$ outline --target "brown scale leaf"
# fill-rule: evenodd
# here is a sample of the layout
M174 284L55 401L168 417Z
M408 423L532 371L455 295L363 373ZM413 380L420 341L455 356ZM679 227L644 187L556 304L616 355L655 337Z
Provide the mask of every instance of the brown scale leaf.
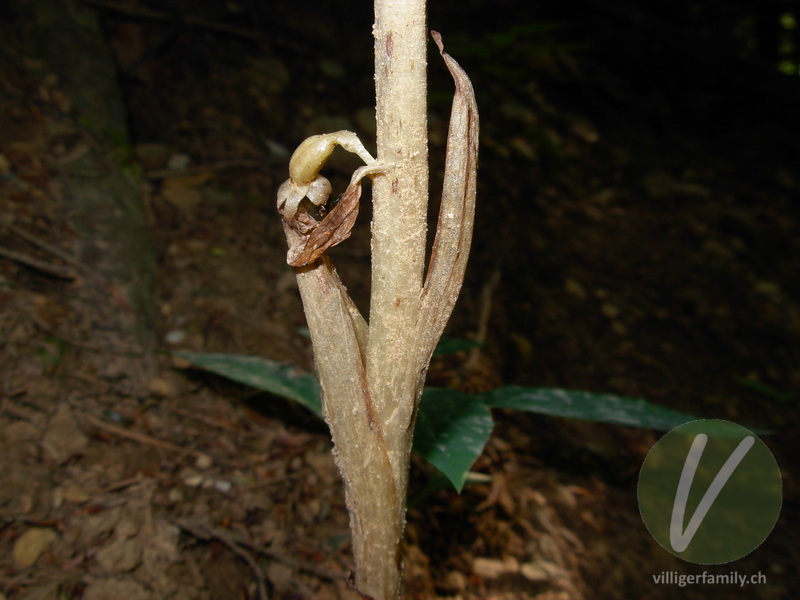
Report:
M357 217L361 192L361 181L350 184L338 203L313 230L300 238L302 245L293 259L289 260L289 264L294 267L302 267L317 261L328 249L341 243L349 237Z

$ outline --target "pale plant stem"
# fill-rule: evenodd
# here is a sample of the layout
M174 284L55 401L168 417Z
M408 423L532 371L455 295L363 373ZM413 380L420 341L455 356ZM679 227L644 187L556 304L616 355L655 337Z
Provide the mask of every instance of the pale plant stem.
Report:
M411 417L410 411L402 409L412 405L417 379L408 370L414 368L413 352L424 268L428 191L426 51L425 0L375 0L375 65L378 162L389 167L384 175L375 178L373 183L372 274L370 308L370 337L367 349L367 376L378 413L386 422L396 422L398 428Z
M424 269L428 192L428 175L426 51L427 43L425 0L376 0L374 34L377 140L377 162L388 167L386 173L373 179L372 266L369 337L366 355L367 381L386 445L394 485L383 517L396 536L398 553L405 521L406 497L415 407L421 390L416 357L416 330ZM358 542L364 546L358 553L368 555L377 540L365 539ZM385 575L400 580L400 558L397 554L397 573ZM388 598L399 597L400 589L393 586Z
M351 597L375 600L399 600L402 592L402 547L411 449L415 420L430 357L450 315L462 283L473 227L477 157L478 117L472 87L464 71L444 51L439 34L433 35L456 85L448 144L441 208L429 269L424 281L428 182L425 0L376 0L374 24L377 139L377 158L372 158L352 131L341 131L313 136L300 145L290 160L290 178L278 189L278 202L289 246L287 262L294 266L309 326L322 393L324 414L333 438L335 458L344 483L356 566L356 589ZM372 271L369 325L348 296L325 250L347 239L356 219L363 176L373 177ZM318 207L325 203L331 185L319 172L336 144L359 155L367 165L356 171L339 204L319 222L309 215L306 198Z

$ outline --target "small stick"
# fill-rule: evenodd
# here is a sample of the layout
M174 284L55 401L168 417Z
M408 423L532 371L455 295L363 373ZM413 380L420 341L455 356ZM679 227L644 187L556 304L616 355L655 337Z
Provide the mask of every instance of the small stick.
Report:
M289 557L284 554L257 544L243 540L240 543L263 555L280 561L288 565L307 572L327 580L343 580L347 578L346 574L323 567L318 566L310 562L299 560Z
M172 408L171 411L172 412L183 417L193 419L212 427L221 429L232 432L238 432L240 429L229 423L217 420L212 417L200 414L196 414L184 409L176 408Z
M112 425L103 422L91 415L87 415L86 418L92 425L124 438L158 447L172 452L183 453L185 449L167 442L162 441L147 435L133 431L128 430Z
M7 227L10 231L24 238L35 245L60 258L66 262L72 265L78 270L87 274L91 274L91 270L68 252L19 226L10 223Z
M257 553L295 568L312 574L327 580L347 580L347 574L315 565L309 562L292 558L280 552L246 540L234 539L229 535L218 530L202 524L197 524L184 520L179 520L176 524L188 533L200 539L207 540L211 538L215 538L241 546L244 546Z
M0 245L0 255L50 275L64 279L71 280L75 279L76 275L71 269L52 264L32 257L28 255L8 249Z
M478 361L482 348L486 341L494 291L500 282L501 272L499 269L495 269L484 284L481 293L481 301L477 334L474 340L480 344L480 346L473 348L469 356L462 366L462 370L468 370L474 367Z
M264 574L252 556L245 549L240 547L239 544L224 533L202 525L195 525L185 522L178 522L179 527L196 538L204 540L216 539L224 544L234 553L245 561L253 572L255 576L261 600L269 600Z

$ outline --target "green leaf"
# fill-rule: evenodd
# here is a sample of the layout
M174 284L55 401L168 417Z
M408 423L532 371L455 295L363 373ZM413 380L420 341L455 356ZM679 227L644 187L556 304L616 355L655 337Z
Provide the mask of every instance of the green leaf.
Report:
M478 396L447 389L427 388L423 394L414 437L414 450L443 473L460 492L472 465L481 453L490 436L493 424L490 407L524 411L556 416L666 430L695 419L690 416L650 404L644 400L624 398L612 395L550 388L528 388L509 385ZM196 366L246 385L298 402L322 418L320 388L315 376L279 362L251 356L188 352L172 352ZM453 340L457 346L465 341Z
M470 467L481 453L491 433L493 422L490 409L481 397L450 390L428 387L423 394L414 437L414 451L430 462L448 478L457 490L461 490L468 476ZM171 353L185 360L195 366L232 380L300 403L321 418L322 414L320 389L315 376L273 360L243 355L175 351Z
M302 372L289 365L263 358L243 355L175 351L171 353L200 368L235 381L297 402L322 418L321 396L318 381L314 375Z
M486 403L478 396L447 389L435 388L425 388L423 395L415 429L413 449L443 473L458 491L462 489L472 465L481 453L491 434L493 423L491 412Z
M626 425L661 430L669 430L697 418L652 404L642 399L631 399L608 394L602 394L553 388L528 388L516 386L509 386L496 389L482 395L486 403L493 408L524 411L555 416Z

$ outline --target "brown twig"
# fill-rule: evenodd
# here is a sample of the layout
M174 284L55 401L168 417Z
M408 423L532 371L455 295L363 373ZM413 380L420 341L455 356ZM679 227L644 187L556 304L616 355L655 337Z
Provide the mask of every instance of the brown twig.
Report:
M500 269L495 269L485 283L481 291L481 300L478 324L478 329L474 340L481 345L473 348L469 356L461 368L467 370L474 368L478 361L483 347L486 341L488 333L488 326L491 313L493 295L500 281L501 273Z
M228 422L224 422L209 416L194 413L188 410L177 408L172 408L171 411L175 414L198 421L212 427L221 429L232 432L237 432L241 430L234 425Z
M71 280L75 279L76 275L72 269L40 260L23 253L11 250L0 245L0 255L22 264L33 268L47 274L64 279Z
M13 224L7 225L8 230L25 239L42 249L72 265L79 271L85 274L93 274L89 268L68 252L36 235L23 228Z
M135 431L131 431L112 425L103 422L91 415L86 415L86 420L94 426L124 438L161 448L172 452L183 453L185 449L172 444Z
M184 521L179 521L178 526L191 535L199 539L206 541L211 539L215 539L221 542L229 548L234 553L245 561L253 572L255 576L259 592L259 598L262 600L269 600L266 585L266 579L261 569L253 557L235 540L225 533L200 524L194 524Z
M312 574L327 580L347 580L348 574L321 567L309 562L296 559L276 550L242 539L231 534L199 523L195 523L185 520L179 520L176 524L182 529L195 537L205 540L213 538L223 541L228 545L244 546L257 553L292 567Z
M302 570L327 580L343 580L348 577L345 573L318 566L312 563L292 558L284 554L257 544L243 540L240 543L261 554L270 558L277 560L297 569Z

